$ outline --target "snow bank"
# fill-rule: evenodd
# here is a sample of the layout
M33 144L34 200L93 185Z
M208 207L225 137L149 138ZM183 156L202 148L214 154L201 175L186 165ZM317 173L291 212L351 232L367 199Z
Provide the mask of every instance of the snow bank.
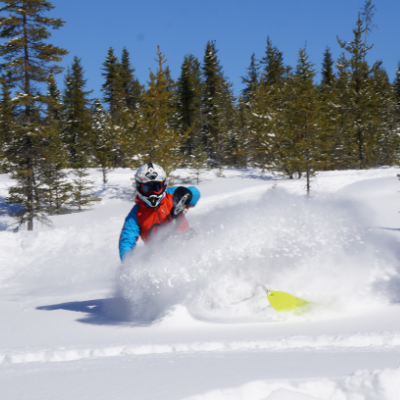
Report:
M208 393L187 398L184 400L279 400L398 400L400 391L400 368L396 369L386 369L373 371L361 370L356 371L353 375L339 379L326 379L294 382L282 381L278 382L258 381L252 382L237 388L217 390Z
M267 357L273 352L306 350L307 351L351 351L360 350L377 351L398 350L400 346L400 333L386 332L373 332L348 335L292 336L270 338L269 340L223 341L186 342L176 343L108 346L102 347L85 348L79 347L47 349L15 353L0 353L0 364L23 364L35 362L47 363L72 361L113 357L119 357L129 355L136 356L147 355L180 354L185 355L211 353L232 353L243 352L247 354L265 352Z
M149 246L138 248L129 256L117 275L117 296L121 296L131 303L130 315L125 318L138 322L152 321L170 314L171 307L180 304L186 306L191 314L201 319L224 321L270 321L292 318L325 318L348 312L356 312L386 303L396 298L399 285L399 261L398 242L393 237L372 228L374 223L369 211L358 203L344 200L308 199L291 194L281 189L259 191L258 200L249 196L246 203L223 205L205 208L201 214L193 214L190 218L198 236L191 240L181 240L178 236L164 241L160 239ZM315 303L314 311L296 316L272 312L261 288L260 283L265 283L272 289L286 291Z

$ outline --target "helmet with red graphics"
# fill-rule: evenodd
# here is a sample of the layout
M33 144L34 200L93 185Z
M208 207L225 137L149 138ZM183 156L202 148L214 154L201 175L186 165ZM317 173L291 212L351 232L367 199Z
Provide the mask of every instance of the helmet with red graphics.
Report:
M152 207L156 207L161 202L165 195L165 191L168 185L167 180L166 174L163 168L156 164L151 163L147 163L139 167L136 173L135 178L136 185L137 191L139 198L145 202L148 206Z

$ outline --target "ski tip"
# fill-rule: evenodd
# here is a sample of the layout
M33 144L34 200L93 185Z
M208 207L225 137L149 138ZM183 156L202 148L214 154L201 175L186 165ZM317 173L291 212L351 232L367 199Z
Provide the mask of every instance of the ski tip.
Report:
M270 294L270 291L266 285L262 283L261 286L266 293L266 294Z

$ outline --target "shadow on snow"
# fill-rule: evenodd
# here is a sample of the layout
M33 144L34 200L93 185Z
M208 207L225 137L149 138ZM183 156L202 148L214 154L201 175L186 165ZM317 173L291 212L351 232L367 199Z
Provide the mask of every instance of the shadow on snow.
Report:
M37 307L37 310L52 311L59 310L63 310L84 313L86 316L77 320L78 322L97 325L116 325L129 323L131 326L132 322L129 318L131 308L126 300L122 298L108 298L106 299L98 299L86 301L77 301L43 306Z
M36 310L50 311L63 310L83 313L87 315L82 318L77 319L78 322L95 325L115 325L146 326L151 325L151 322L137 321L132 321L131 314L132 308L129 302L123 298L107 298L105 299L99 299L84 301L78 301L42 306L37 307Z

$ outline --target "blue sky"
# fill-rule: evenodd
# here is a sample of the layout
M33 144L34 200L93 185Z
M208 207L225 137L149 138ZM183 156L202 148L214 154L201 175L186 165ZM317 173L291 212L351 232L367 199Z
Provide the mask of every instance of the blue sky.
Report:
M267 34L283 53L285 63L295 66L299 48L307 44L307 52L319 72L325 46L330 45L335 60L341 51L335 36L350 42L358 13L365 0L201 0L147 0L143 1L125 0L52 0L52 4L56 7L51 14L66 21L65 27L53 32L51 43L65 48L71 53L62 61L63 66L70 65L75 55L81 58L88 81L87 88L94 90L93 96L100 96L100 88L103 81L100 68L105 59L108 48L112 46L119 57L124 46L129 50L132 64L141 83L147 83L150 68L156 69L155 57L158 44L166 57L174 79L178 78L184 54L193 54L202 61L205 46L208 40L216 40L220 60L226 75L233 84L236 94L243 87L241 81L253 50L258 58L264 55ZM377 10L374 21L377 26L369 37L375 45L368 57L370 62L381 59L392 81L400 56L400 21L400 0L375 0Z

